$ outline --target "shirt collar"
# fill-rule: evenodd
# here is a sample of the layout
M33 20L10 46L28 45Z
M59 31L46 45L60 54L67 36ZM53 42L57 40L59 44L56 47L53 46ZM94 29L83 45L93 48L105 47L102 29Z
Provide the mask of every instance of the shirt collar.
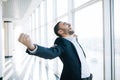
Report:
M66 39L70 41L76 41L76 37L72 36L67 36L69 37L63 37Z

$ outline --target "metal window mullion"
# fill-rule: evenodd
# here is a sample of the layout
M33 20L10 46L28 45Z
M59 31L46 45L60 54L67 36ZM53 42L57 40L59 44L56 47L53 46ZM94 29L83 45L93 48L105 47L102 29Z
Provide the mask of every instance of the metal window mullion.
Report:
M103 43L104 47L103 45L104 49L104 80L114 80L114 36L113 29L114 25L113 27L114 22L112 21L114 21L113 18L114 18L113 14L112 10L113 12L113 3L110 3L114 0L103 0L103 11L104 17L103 15L104 19L103 17L104 25L103 23L104 27L104 45Z
M111 44L111 51L112 53L111 56L112 54L111 59L112 65L111 63L112 69L111 67L112 73L111 72L112 76L112 80L115 80L115 47L114 38L115 40L114 35L114 0L110 0L110 11L111 15L110 13L111 19L109 20L111 20L110 24L111 22L111 36L112 34L111 38L111 42L112 46Z

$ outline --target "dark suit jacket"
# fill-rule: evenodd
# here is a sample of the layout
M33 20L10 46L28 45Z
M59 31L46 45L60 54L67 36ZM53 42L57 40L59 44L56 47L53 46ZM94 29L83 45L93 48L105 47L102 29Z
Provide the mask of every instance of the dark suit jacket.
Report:
M59 56L61 60L63 63L63 69L60 80L81 80L81 63L76 50L73 44L69 41L63 38L58 38L54 41L56 42L54 43L58 45L50 48L43 47L38 45L37 44L38 48L35 54L33 54L33 55L41 57L47 59L52 59ZM27 53L32 55L28 50L26 51Z

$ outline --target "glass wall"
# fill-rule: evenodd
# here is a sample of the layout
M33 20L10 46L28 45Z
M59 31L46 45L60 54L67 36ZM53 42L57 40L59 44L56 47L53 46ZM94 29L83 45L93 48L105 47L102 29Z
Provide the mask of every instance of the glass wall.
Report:
M119 72L120 66L119 62L120 60L120 21L119 23L120 19L120 16L119 18L120 12L120 3L119 5L120 1L120 0L114 0L114 22L115 26L114 24L115 29L114 33L115 31L115 80L119 80L120 78L120 70Z
M102 1L95 3L88 6L85 4L83 5L87 7L82 8L80 6L80 9L79 10L75 12L75 29L77 36L78 34L78 39L82 46L85 51L87 57L86 57L89 64L90 70L94 77L93 76L93 80L103 80L103 20L102 5Z

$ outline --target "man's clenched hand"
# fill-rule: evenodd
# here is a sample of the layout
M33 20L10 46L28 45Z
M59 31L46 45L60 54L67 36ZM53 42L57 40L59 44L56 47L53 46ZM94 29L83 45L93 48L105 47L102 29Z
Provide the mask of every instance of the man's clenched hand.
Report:
M33 50L35 49L35 46L32 42L29 35L22 33L21 33L18 39L19 43L20 42L28 48L28 49Z

